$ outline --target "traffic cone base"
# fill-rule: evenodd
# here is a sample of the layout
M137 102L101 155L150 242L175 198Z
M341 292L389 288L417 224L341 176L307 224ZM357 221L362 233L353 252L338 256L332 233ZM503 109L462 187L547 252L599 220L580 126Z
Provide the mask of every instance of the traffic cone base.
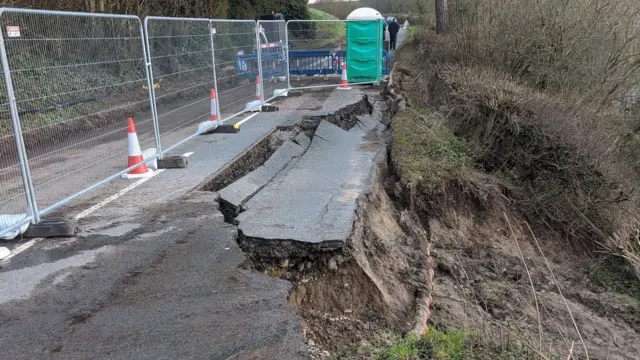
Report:
M136 179L149 178L154 176L155 174L155 172L149 170L145 173L137 174L133 174L127 173L123 174L122 177L124 179Z
M259 100L255 100L246 104L245 111L250 112L260 112L261 110L262 102Z
M153 176L154 174L146 165L144 162L145 160L141 151L138 139L133 120L132 118L128 118L127 126L128 138L128 153L127 168L140 164L142 164L122 175L123 178L128 179L143 178Z

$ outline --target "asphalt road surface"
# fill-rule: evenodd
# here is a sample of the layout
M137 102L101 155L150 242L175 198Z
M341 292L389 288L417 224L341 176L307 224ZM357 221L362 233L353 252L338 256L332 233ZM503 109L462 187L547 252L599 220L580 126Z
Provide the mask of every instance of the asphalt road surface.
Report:
M299 121L308 109L318 109L328 102L327 97L311 94L285 100L279 113L263 113L244 124L239 134L215 134L196 138L180 151L193 150L188 169L166 171L81 220L82 233L71 239L45 239L0 265L0 358L13 359L303 359L307 356L303 334L296 312L287 305L289 283L240 268L245 256L236 245L236 228L224 222L215 200L215 194L198 190L213 173L276 126ZM106 186L102 198L120 191L131 181L120 180ZM66 208L72 214L86 209L97 201L92 196L90 200Z
M0 358L8 359L305 359L306 352L297 315L287 305L288 283L238 268L245 257L235 243L235 228L224 223L221 214L214 209L213 197L197 193L189 200L160 206L149 210L123 231L122 224L104 232L89 236L72 246L39 250L11 264L0 272L0 282L4 283L0 301ZM116 233L130 230L123 236Z

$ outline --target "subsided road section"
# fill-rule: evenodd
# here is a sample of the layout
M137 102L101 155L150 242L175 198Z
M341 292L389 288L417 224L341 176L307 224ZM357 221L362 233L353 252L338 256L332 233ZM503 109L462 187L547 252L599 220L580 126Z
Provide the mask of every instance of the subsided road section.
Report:
M77 238L45 240L29 251L15 257L0 270L0 346L2 358L15 359L51 358L56 359L168 359L185 358L232 359L305 359L306 349L298 316L287 304L290 283L238 268L246 258L236 244L236 227L226 224L217 206L215 193L201 190L211 176L276 127L290 127L302 123L306 117L327 115L363 95L354 92L310 93L283 101L280 112L260 114L245 124L239 134L202 136L178 151L194 151L188 169L168 170L81 221L82 232ZM73 213L85 208L98 199L96 195L89 203L79 203L65 210ZM120 188L124 180L105 187L104 191Z

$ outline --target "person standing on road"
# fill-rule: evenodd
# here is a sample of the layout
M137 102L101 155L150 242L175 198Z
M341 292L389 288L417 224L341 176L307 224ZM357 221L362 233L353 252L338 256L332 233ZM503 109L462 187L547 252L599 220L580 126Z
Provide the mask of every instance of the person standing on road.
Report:
M384 24L383 30L383 34L384 50L388 52L389 50L390 52L390 39L388 27L388 23L386 21Z
M396 50L397 36L400 30L400 27L398 23L396 18L394 18L393 21L388 27L389 32L390 36L390 46L391 50Z

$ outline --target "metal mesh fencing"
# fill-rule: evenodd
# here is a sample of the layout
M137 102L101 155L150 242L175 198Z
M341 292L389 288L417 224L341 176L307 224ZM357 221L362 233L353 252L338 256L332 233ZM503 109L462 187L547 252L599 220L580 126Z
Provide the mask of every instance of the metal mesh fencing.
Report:
M0 125L0 239L5 238L14 238L14 231L22 225L27 223L31 220L28 197L22 176L25 169L21 167L22 162L19 156L23 153L20 149L21 145L15 141L22 138L19 135L15 137L15 129L11 122L9 105L6 97L1 100L3 104L1 108Z
M163 153L187 141L195 136L198 123L208 120L210 113L210 90L215 88L215 82L210 24L209 19L170 18L166 17L147 17L144 22L153 82L153 95L155 99L155 108Z
M264 21L258 21L258 27L259 31L258 42L262 67L262 96L264 101L269 101L285 94L288 88L287 53L288 45L286 39L286 22L283 20L268 20Z
M256 78L260 76L257 48L256 31L256 22L249 20L211 20L212 34L216 72L218 104L223 122L247 111L247 104L256 100Z
M3 9L0 17L7 59L7 68L15 95L16 111L15 117L19 118L35 191L35 198L40 214L45 214L67 202L120 175L127 164L127 139L126 122L128 116L134 116L141 144L153 140L154 136L148 92L144 87L147 83L142 28L139 18L131 16L16 9Z
M376 61L380 58L387 59L388 57L381 48L377 50L364 53L356 53L355 48L350 52L347 44L373 42L378 42L383 35L378 22L366 22L355 20L289 20L286 26L286 33L289 45L288 50L288 71L290 75L289 89L297 89L331 87L340 84L343 71L342 66L346 65L348 52L361 61ZM368 33L352 35L347 40L347 27L350 22L369 23L374 24L374 30ZM360 81L349 78L348 83L353 85L368 84L373 81ZM385 72L384 60L379 65L381 74Z
M334 86L340 82L341 67L338 61L337 52L346 50L346 21L336 20L334 21L289 21L286 28L289 45L289 71L291 78L290 83L292 88L298 88L330 86Z

